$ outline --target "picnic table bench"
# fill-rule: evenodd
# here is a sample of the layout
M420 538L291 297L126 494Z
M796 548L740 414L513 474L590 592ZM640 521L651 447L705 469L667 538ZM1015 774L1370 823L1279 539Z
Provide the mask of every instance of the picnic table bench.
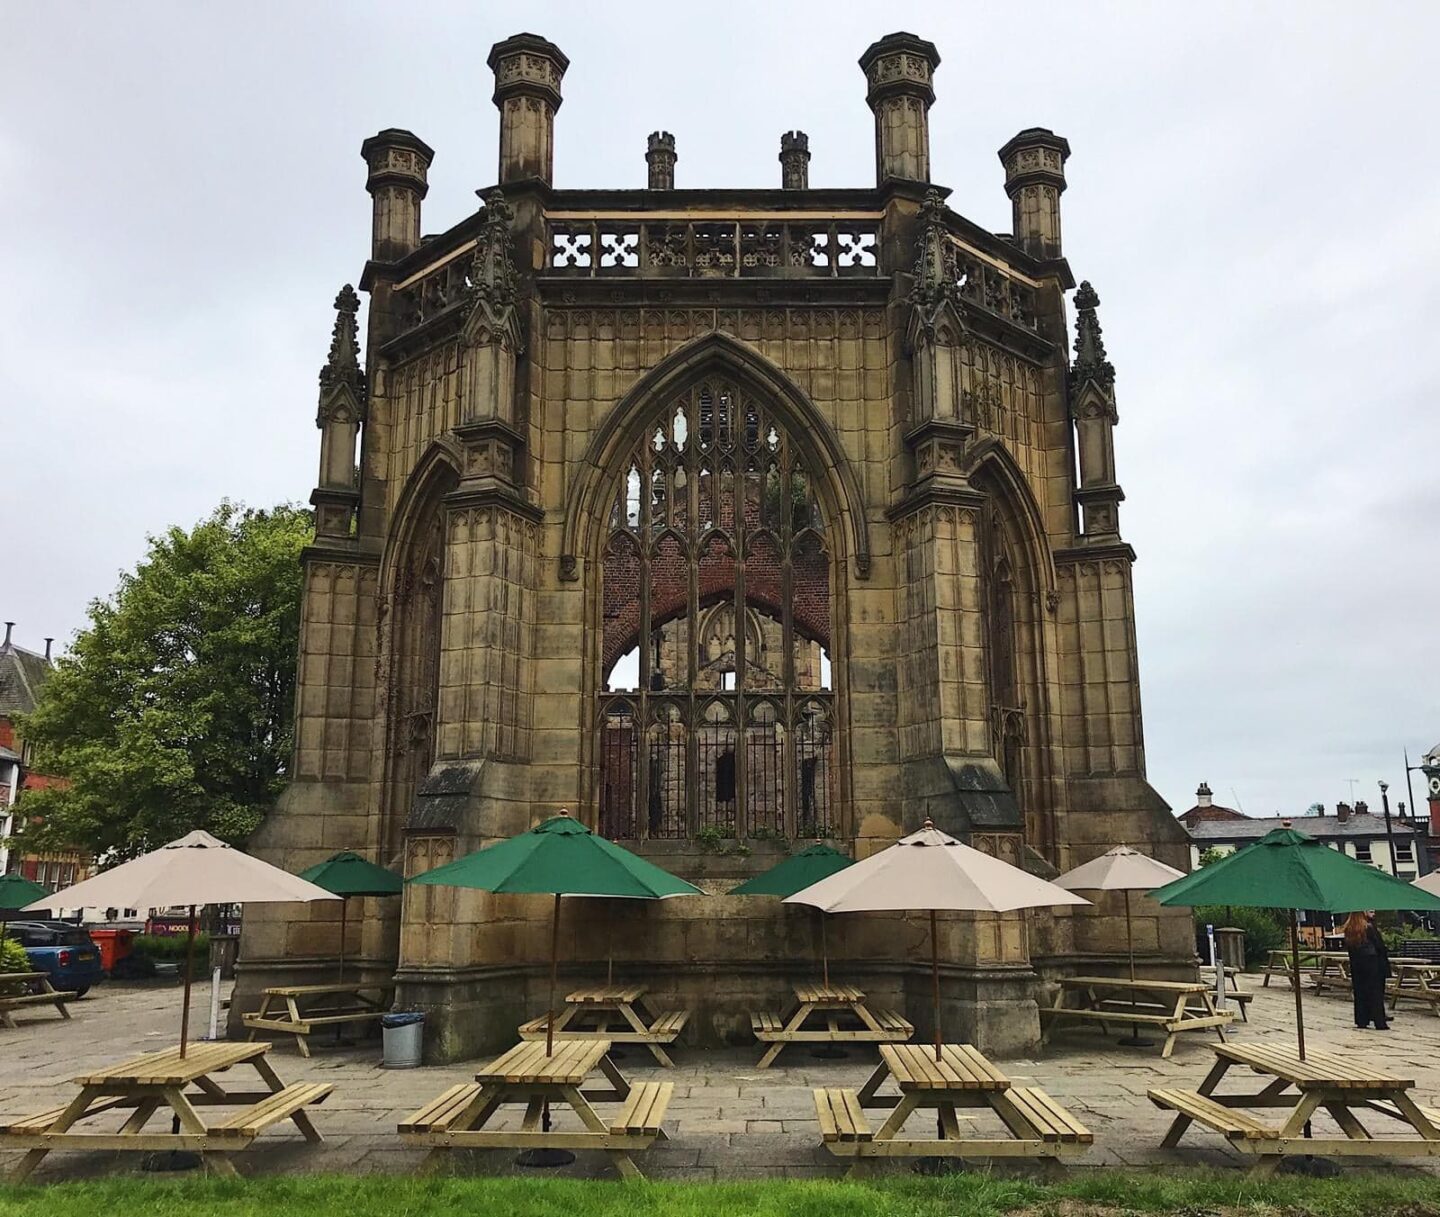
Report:
M835 1156L853 1158L852 1175L865 1159L911 1156L965 1158L1056 1157L1082 1151L1094 1141L1089 1129L1040 1088L1017 1086L970 1044L943 1045L937 1062L934 1047L916 1044L881 1044L879 1065L858 1091L845 1088L816 1088L814 1095L824 1148ZM998 1117L1010 1136L981 1136L960 1126L974 1117L959 1114L963 1109L989 1109ZM917 1109L934 1110L937 1122L934 1135L902 1136L905 1124ZM875 1128L865 1114L865 1108L889 1109L889 1115ZM899 1096L877 1093L890 1080L899 1089Z
M305 1109L323 1101L334 1089L329 1083L284 1084L266 1060L269 1043L216 1043L191 1045L183 1058L178 1047L144 1054L71 1079L81 1090L70 1102L33 1115L0 1121L0 1144L28 1149L9 1176L12 1183L24 1180L53 1149L153 1152L173 1150L198 1151L205 1163L221 1174L237 1174L228 1152L247 1148L262 1131L287 1119L293 1122L308 1143L322 1142ZM255 1068L264 1087L254 1091L226 1090L211 1076L244 1064ZM117 1131L76 1131L75 1125L116 1108L131 1112ZM145 1126L164 1107L178 1120L179 1131L145 1131ZM207 1124L196 1109L205 1106L231 1106L240 1109L220 1122ZM185 1093L192 1084L198 1092Z
M403 1142L430 1148L425 1165L432 1168L445 1152L456 1148L600 1150L606 1152L624 1178L642 1175L629 1153L667 1138L661 1125L674 1090L673 1082L628 1083L610 1058L607 1040L570 1040L558 1041L548 1057L543 1042L523 1041L475 1073L475 1082L454 1086L400 1122L398 1129ZM520 1130L484 1128L505 1104L526 1105ZM552 1107L571 1110L578 1118L581 1128L549 1128L548 1111ZM618 1101L622 1107L608 1123L591 1105L591 1101ZM612 1085L609 1089L584 1090L584 1082L598 1068Z
M53 987L47 972L18 972L0 974L0 990L17 985L25 991L17 993L0 993L0 1024L11 1029L19 1029L12 1016L14 1010L35 1006L52 1005L65 1020L72 1018L64 1003L73 1000L73 994L57 992Z
M757 1068L768 1068L787 1045L799 1043L904 1043L914 1034L914 1025L895 1011L869 1008L864 992L854 985L806 982L793 986L794 1003L783 1013L751 1012L752 1031L759 1042L768 1045L757 1063Z
M1173 1149L1192 1122L1222 1133L1239 1151L1257 1156L1252 1174L1271 1174L1285 1156L1440 1156L1440 1110L1419 1106L1408 1093L1415 1085L1414 1079L1384 1073L1352 1058L1326 1050L1311 1050L1303 1061L1295 1049L1265 1044L1212 1044L1218 1060L1195 1091L1172 1088L1151 1089L1148 1096L1154 1105L1177 1114L1161 1145ZM1215 1093L1220 1082L1235 1064L1271 1079L1260 1091L1237 1095ZM1399 1122L1418 1134L1418 1138L1373 1136L1358 1119L1360 1112L1373 1112ZM1305 1127L1321 1108L1329 1113L1345 1137L1304 1137ZM1282 1126L1270 1125L1242 1110L1274 1107L1291 1109Z
M1440 1015L1440 963L1416 960L1400 961L1392 960L1392 976L1387 986L1392 1012L1401 1000L1412 1000L1428 1003L1435 1014Z
M674 1067L674 1062L663 1047L674 1043L688 1022L690 1011L674 1010L652 1015L644 1003L645 987L637 985L601 985L575 990L565 996L565 1008L556 1016L554 1031L555 1038L606 1041L613 1043L643 1044L663 1067ZM549 1015L542 1015L521 1024L517 1030L522 1040L545 1040Z
M308 1058L311 1053L306 1039L315 1028L336 1027L349 1023L370 1023L387 1014L394 985L388 982L369 984L351 982L330 984L279 986L263 989L260 1010L242 1015L242 1023L249 1031L248 1039L254 1041L259 1030L293 1035L301 1055Z
M1180 1034L1192 1031L1214 1030L1223 1043L1224 1029L1235 1017L1232 1011L1217 1009L1212 987L1203 983L1117 977L1081 976L1062 978L1053 1007L1040 1009L1044 1034L1047 1039L1057 1024L1067 1021L1097 1023L1106 1034L1110 1025L1154 1028L1166 1034L1161 1056L1168 1059Z

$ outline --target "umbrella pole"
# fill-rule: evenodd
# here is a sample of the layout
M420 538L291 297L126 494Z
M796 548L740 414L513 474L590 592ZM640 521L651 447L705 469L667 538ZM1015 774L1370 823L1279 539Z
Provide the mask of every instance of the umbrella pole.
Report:
M822 953L822 974L824 988L828 991L829 987L828 968L828 946L826 926L826 914L820 910Z
M934 1011L934 1043L935 1061L940 1062L942 1056L939 974L938 967L938 939L936 910L930 909L930 922L932 953L932 995Z
M1289 930L1291 958L1291 981L1295 999L1296 1015L1296 1025L1299 1057L1303 1062L1306 1058L1303 1016L1303 1009L1299 962L1297 910L1290 908L1289 913Z
M339 968L338 983L343 984L344 972L344 961L346 942L348 896L342 896L341 925L339 951Z
M560 909L560 893L555 893L552 924L551 960L547 1017L546 1050L547 1057L553 1055L553 1039L555 1015L555 995L557 983L558 945L558 924Z
M188 1027L191 999L191 975L193 960L194 941L196 932L196 908L193 904L189 906L189 911L182 1007L182 1022L179 1058L185 1059L188 1045Z

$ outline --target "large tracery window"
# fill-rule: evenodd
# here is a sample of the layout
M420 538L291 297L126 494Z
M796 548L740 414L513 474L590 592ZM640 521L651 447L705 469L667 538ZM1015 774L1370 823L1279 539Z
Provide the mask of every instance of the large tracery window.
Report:
M602 572L603 629L598 788L601 831L614 838L828 836L836 833L831 665L831 554L812 478L789 435L763 404L727 382L713 379L688 391L651 424L629 456L611 502Z

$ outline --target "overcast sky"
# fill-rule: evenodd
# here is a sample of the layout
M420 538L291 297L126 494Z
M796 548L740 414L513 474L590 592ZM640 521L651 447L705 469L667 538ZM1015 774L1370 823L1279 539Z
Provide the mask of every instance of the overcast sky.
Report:
M997 231L1011 222L995 149L1023 126L1048 125L1071 141L1064 248L1077 277L1093 280L1118 381L1122 531L1139 553L1135 577L1150 779L1179 811L1205 778L1221 801L1260 815L1375 793L1380 777L1404 800L1401 747L1416 755L1440 739L1435 663L1440 507L1440 158L1435 155L1440 4L1265 4L595 4L4 3L0 55L0 426L0 508L6 565L0 607L24 646L68 637L143 551L146 533L201 518L224 496L259 505L307 498L316 472L315 390L339 285L357 280L367 252L369 214L359 142L383 126L409 127L436 149L424 230L439 232L466 214L495 173L497 121L485 59L492 42L525 28L551 38L571 57L555 144L559 186L643 186L645 134L662 126L677 136L680 186L778 185L778 134L794 126L810 133L813 186L873 184L872 124L856 59L872 39L900 27L934 40L942 54L931 121L932 169L958 211Z

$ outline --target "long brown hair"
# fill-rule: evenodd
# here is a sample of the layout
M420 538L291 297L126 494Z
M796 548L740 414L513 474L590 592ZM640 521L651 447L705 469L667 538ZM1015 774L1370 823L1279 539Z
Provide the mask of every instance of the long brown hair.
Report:
M1342 926L1345 944L1349 948L1357 948L1364 942L1370 923L1364 912L1356 911L1348 914L1346 919Z

